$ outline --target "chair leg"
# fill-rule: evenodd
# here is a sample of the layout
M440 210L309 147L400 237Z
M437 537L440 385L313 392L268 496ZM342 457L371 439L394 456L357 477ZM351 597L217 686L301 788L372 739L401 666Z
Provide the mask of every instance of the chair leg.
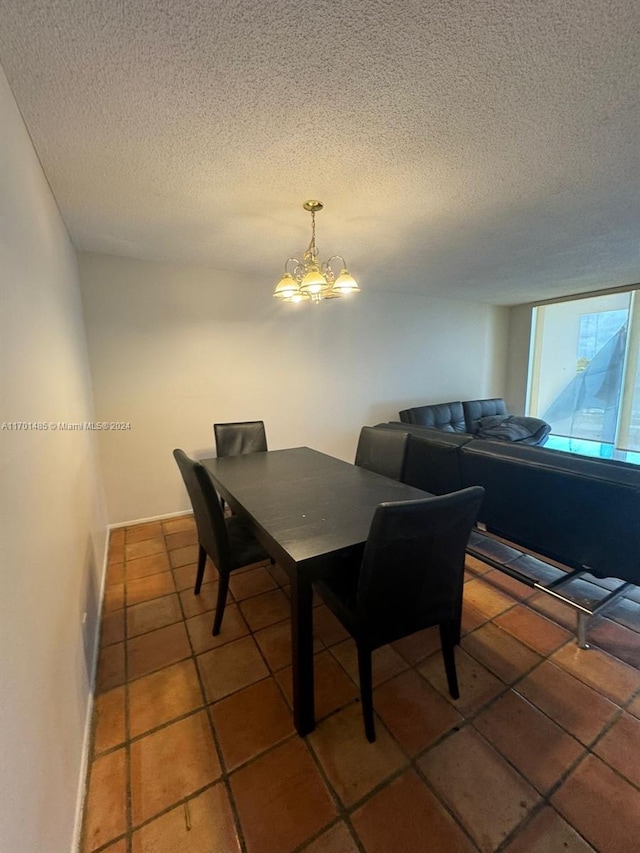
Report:
M229 585L229 574L219 572L219 580L215 616L212 629L212 635L217 636L220 632L225 607Z
M361 700L365 732L368 741L371 743L375 742L376 738L373 711L372 681L372 657L371 650L364 647L358 646L358 660Z
M207 553L201 544L199 548L196 580L194 590L194 595L199 595L200 593L204 575Z
M444 662L449 692L453 699L458 699L460 694L458 685L455 658L456 626L457 625L453 622L439 624L440 632L442 653Z

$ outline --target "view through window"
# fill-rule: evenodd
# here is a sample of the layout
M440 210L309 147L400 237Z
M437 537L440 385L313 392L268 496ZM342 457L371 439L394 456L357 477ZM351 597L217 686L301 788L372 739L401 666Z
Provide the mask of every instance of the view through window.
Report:
M551 424L551 434L545 446L595 456L620 459L640 464L640 290L579 299L537 307L534 311L532 334L532 353L528 392L528 413Z

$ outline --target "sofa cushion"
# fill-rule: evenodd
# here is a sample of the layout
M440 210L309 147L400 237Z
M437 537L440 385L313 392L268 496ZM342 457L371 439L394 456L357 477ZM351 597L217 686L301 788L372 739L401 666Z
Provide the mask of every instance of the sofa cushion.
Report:
M479 438L498 440L540 445L544 443L550 431L550 425L541 419L523 416L490 415L479 419L475 435Z
M449 432L466 433L464 413L461 401L452 401L444 403L415 407L399 412L401 422L408 423Z
M506 404L503 398L490 398L462 402L463 414L465 422L465 431L473 435L475 435L480 419L489 416L500 415L507 416Z

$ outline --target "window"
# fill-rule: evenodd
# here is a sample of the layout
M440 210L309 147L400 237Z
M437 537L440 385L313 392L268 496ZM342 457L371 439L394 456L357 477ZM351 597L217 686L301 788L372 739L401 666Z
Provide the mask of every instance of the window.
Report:
M535 308L532 335L532 353L528 392L528 413L551 424L551 435L546 446L640 463L640 290L561 302Z

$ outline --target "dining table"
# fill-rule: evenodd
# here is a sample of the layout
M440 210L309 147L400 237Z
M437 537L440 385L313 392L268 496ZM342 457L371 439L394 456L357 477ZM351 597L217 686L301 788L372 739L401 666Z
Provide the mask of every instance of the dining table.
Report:
M219 493L290 579L292 652L293 712L295 728L302 737L315 728L313 650L313 581L342 570L349 570L361 558L375 510L380 503L424 498L429 493L308 447L292 448L201 460Z

